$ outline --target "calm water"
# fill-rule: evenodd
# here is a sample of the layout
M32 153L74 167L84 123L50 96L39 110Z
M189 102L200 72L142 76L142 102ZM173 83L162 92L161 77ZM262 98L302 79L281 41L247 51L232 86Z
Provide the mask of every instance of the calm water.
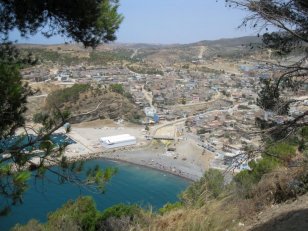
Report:
M98 163L101 167L118 167L118 172L107 185L105 194L96 194L72 184L59 185L53 182L57 182L57 177L53 175L49 174L44 182L39 181L35 183L31 179L31 187L25 195L23 204L14 207L11 215L0 218L0 231L8 230L17 223L25 224L29 219L34 218L42 222L46 221L48 212L56 210L69 199L75 199L80 196L85 195L90 195L94 197L98 209L102 210L115 204L122 203L127 203L129 204L138 203L143 206L152 205L154 209L162 207L165 203L177 201L177 195L188 186L190 182L184 179L169 174L146 168L129 164L102 160L92 160L86 162L85 167L93 166Z
M19 147L28 143L35 140L36 138L36 136L32 134L28 135L20 136L13 136L8 139L2 140L0 140L0 152L4 152L2 151L5 150L13 148L15 146ZM55 144L60 145L68 144L67 145L71 144L76 143L75 141L69 138L69 137L62 133L57 133L59 134L53 134L50 136L50 140ZM39 147L40 143L41 142L37 142L36 144L31 147L28 147L24 149L28 151L29 151L32 149L36 149Z

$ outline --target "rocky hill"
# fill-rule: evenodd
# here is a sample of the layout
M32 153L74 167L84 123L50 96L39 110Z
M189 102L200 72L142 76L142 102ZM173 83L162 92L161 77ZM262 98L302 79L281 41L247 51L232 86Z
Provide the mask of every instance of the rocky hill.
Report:
M96 88L86 84L76 84L71 87L63 88L58 87L49 93L48 96L43 97L31 97L28 101L28 109L27 115L28 119L33 117L34 114L40 112L48 111L52 108L58 107L61 110L68 110L72 116L71 123L76 123L95 120L98 119L123 119L135 123L139 123L140 119L144 117L143 112L127 97L130 95L120 94L112 91L108 89L96 87Z
M44 62L55 62L61 64L76 64L81 63L98 64L109 64L121 62L132 62L145 61L159 65L162 64L167 65L186 61L190 62L197 59L208 59L217 56L236 58L250 55L256 52L256 50L251 50L250 44L261 43L261 38L254 36L248 36L246 37L225 39L204 41L188 44L173 44L169 45L155 44L123 44L119 43L105 44L98 47L94 51L90 49L84 49L81 45L75 44L71 44L65 45L61 44L55 45L43 45L23 44L19 46L26 51L31 52Z

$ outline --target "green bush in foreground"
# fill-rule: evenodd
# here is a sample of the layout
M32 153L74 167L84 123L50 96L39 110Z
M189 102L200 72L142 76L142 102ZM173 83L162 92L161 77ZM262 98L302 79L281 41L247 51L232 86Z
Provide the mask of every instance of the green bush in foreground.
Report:
M292 145L285 143L278 143L274 145L272 145L266 149L264 155L263 153L263 158L269 158L278 160L281 164L287 165L296 154L296 147Z
M96 209L95 201L90 197L80 197L76 202L70 201L66 203L63 207L50 214L48 217L47 230L64 230L64 228L77 227L82 230L95 230L95 226L96 222L99 217L99 213ZM66 226L70 223L70 227Z
M296 147L292 145L285 143L278 143L273 145L272 145L267 148L262 155L262 159L258 160L253 160L249 162L249 166L251 170L244 170L239 173L234 177L234 181L237 186L239 191L240 191L247 197L254 185L258 183L265 174L269 173L279 166L288 166L291 160L296 154Z
M224 176L222 172L216 169L209 169L199 181L195 182L186 190L182 193L181 198L183 201L185 205L191 205L199 207L200 206L204 205L205 201L209 198L216 198L222 194L225 188Z
M41 224L34 220L30 220L26 225L22 226L18 224L11 230L17 231L40 230L54 231L67 230L67 231L74 230L86 230L88 231L95 230L95 226L100 214L96 209L94 200L90 197L79 197L75 202L69 201L60 208L53 212L48 215L48 220L46 224Z
M134 221L135 217L138 217L141 213L141 208L136 205L127 205L121 204L108 208L102 212L98 211L96 207L95 203L92 197L87 196L85 197L81 197L74 201L69 201L60 208L53 212L48 215L48 220L46 224L41 224L35 220L30 220L26 225L22 226L18 224L12 229L15 231L33 231L38 230L55 231L59 231L66 230L64 231L77 230L91 231L96 230L126 230Z
M100 216L100 220L106 220L111 217L114 217L119 218L124 216L126 217L130 217L131 219L137 214L140 212L140 207L136 205L131 205L120 204L113 206L104 210Z

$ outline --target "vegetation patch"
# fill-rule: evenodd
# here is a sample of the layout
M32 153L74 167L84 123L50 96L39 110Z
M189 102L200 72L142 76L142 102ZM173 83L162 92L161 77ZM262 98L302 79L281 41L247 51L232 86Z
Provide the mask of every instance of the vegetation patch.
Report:
M81 93L86 92L89 88L90 90L90 85L88 84L74 84L73 86L68 88L62 89L57 90L48 95L47 100L46 98L47 106L49 107L56 105L61 107L64 103L71 102L76 102L79 98Z

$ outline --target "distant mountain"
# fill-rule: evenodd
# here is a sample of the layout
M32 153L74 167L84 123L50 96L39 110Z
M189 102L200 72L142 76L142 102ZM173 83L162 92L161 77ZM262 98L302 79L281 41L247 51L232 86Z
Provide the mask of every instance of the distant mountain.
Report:
M246 37L230 38L225 38L217 40L206 40L191 44L188 45L196 45L215 46L220 46L225 47L223 46L232 47L244 45L247 45L251 43L262 43L262 37L252 36L244 36Z
M177 47L198 46L203 46L230 47L234 47L243 45L247 45L251 43L262 43L262 37L252 36L243 36L245 37L229 38L224 38L216 40L204 40L192 43L184 44L168 44L136 43L113 43L109 44L109 45L117 47L123 47L137 49L145 49L149 48L153 49L158 48L156 49L163 48Z
M31 44L19 44L20 48L29 49L44 61L49 61L68 65L74 63L78 63L87 62L93 64L98 64L115 62L120 60L133 61L140 60L147 61L155 66L156 65L160 66L162 63L166 65L173 64L179 62L190 62L199 59L210 59L214 57L221 57L235 59L253 55L259 49L250 49L249 44L261 43L262 39L256 36L245 36L247 37L232 38L213 40L206 40L188 44L168 44L170 45L160 44L132 43L115 43L103 44L97 47L95 51L91 49L86 49L80 44L37 45Z

